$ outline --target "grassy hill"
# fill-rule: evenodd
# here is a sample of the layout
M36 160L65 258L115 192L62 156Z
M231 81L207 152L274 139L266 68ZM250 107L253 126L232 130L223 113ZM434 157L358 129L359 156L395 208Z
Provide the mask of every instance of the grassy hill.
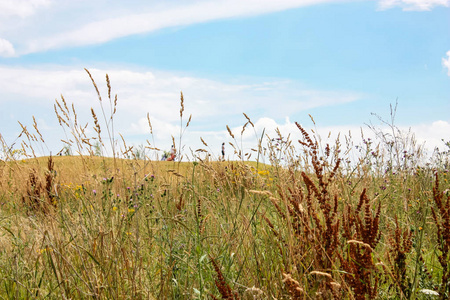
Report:
M239 299L413 299L447 299L450 292L450 187L448 170L427 168L417 166L386 171L376 168L369 159L362 159L356 165L341 159L326 148L323 153L305 136L305 150L296 163L272 166L250 162L176 162L132 160L97 157L63 156L0 162L0 297L11 299L43 298L100 299L203 299L208 298Z

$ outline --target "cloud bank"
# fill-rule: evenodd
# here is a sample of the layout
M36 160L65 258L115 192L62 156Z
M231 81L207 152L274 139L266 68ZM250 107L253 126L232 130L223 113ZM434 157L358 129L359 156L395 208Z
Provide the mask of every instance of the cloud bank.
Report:
M313 108L333 106L360 100L362 95L349 91L318 90L304 86L301 82L277 79L241 79L239 83L213 80L172 73L156 71L142 71L109 68L111 69L90 69L103 97L103 103L108 103L105 76L107 72L111 81L113 95L118 93L118 105L115 126L118 131L130 138L142 141L142 137L150 133L146 116L149 112L156 139L162 143L169 143L172 135L179 135L179 118L180 92L184 91L185 121L192 113L191 132L207 133L224 138L223 132L227 125L234 127L243 124L245 119L242 115L243 111L256 120L268 116L275 119L296 118L297 114ZM101 110L95 90L85 70L66 67L42 67L38 69L0 66L0 104L8 108L9 116L5 114L0 122L0 127L7 128L18 121L24 121L24 107L36 116L50 116L46 123L50 128L59 126L54 118L53 107L54 99L63 95L69 105L74 102L80 123L93 122L89 112L92 106L99 115ZM109 110L109 104L105 104L105 109Z
M300 83L287 80L249 79L234 83L206 79L179 74L155 71L140 71L117 68L90 70L100 90L107 115L109 110L105 77L108 72L111 82L113 95L118 93L118 106L115 121L116 133L121 132L129 145L146 144L146 139L161 149L170 149L171 136L177 137L180 132L180 91L183 91L185 100L184 124L192 113L192 121L183 138L183 143L193 150L204 147L200 140L201 136L208 144L212 153L219 152L221 143L232 141L226 129L226 124L231 128L238 141L242 141L244 150L254 148L263 131L271 137L276 137L275 129L279 128L284 137L290 134L293 140L300 138L300 133L292 120L298 120L299 113L306 114L311 108L335 106L363 99L362 95L347 91L328 91L312 89L304 86ZM0 66L0 104L8 108L8 115L4 112L0 119L1 133L10 143L20 131L16 121L20 121L31 128L31 115L25 116L24 107L35 116L46 140L56 153L62 145L60 139L64 137L53 112L53 100L63 94L68 104L74 103L80 124L90 123L90 133L95 135L92 128L91 106L101 117L101 112L96 92L84 70L71 67L50 67L37 69ZM429 150L442 145L442 140L450 131L450 122L443 120L437 120L430 123L412 124L411 128L419 142L424 143ZM345 135L351 131L355 142L361 140L360 131L364 124L353 124L349 118L348 124L329 127L319 125L315 128L310 120L303 118L304 126L308 128L314 128L324 139L331 133L328 142L332 143L339 133ZM248 126L241 137L242 127L246 122L243 111L251 118L256 127ZM147 119L149 113L154 135L150 136L150 130ZM14 124L15 131L3 132ZM367 128L365 137L370 137L371 132Z

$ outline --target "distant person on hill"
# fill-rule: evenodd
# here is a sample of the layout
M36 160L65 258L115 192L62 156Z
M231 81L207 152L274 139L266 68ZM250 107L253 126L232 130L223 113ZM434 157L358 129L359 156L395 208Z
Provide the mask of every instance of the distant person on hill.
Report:
M225 143L222 143L222 151L221 149L222 155L222 160L225 160Z
M168 157L167 153L164 151L162 158L161 156L161 161L166 161Z
M169 158L167 158L167 161L174 161L175 159L176 154L176 150L173 144L171 147L171 154Z

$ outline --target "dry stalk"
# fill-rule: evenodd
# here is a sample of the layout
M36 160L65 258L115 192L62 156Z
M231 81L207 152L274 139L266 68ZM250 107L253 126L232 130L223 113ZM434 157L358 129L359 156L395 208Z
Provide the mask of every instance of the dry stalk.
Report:
M288 273L283 273L283 280L282 280L288 290L289 293L293 300L301 299L305 299L304 297L304 293L305 293L303 289L300 285L298 281L292 278L292 276Z
M436 176L435 185L433 188L433 197L436 208L434 207L431 208L434 223L437 229L437 247L441 253L438 256L438 260L442 268L442 276L441 285L439 290L440 298L445 299L450 296L450 195L445 200L444 192L440 191L439 186L439 178L437 173Z
M222 297L222 299L239 300L240 298L237 292L233 292L231 288L226 281L220 269L220 268L214 258L210 257L211 262L213 265L216 275L217 279L215 281L216 286L220 293ZM210 295L213 299L217 299L214 295Z
M388 239L389 250L387 254L391 267L389 271L392 276L394 281L396 285L397 293L402 294L408 299L410 295L409 283L406 275L407 267L406 259L407 261L407 254L411 251L413 243L412 242L412 232L408 229L402 230L398 223L397 217L395 217L395 228L393 231L388 228L389 232Z
M360 196L360 200L355 210L348 205L342 221L344 231L343 236L347 241L348 249L342 253L338 253L341 264L341 268L346 272L343 277L348 285L352 288L355 296L356 300L374 299L377 297L379 278L373 258L373 252L379 242L381 235L379 228L379 223L381 204L376 212L373 216L365 188Z

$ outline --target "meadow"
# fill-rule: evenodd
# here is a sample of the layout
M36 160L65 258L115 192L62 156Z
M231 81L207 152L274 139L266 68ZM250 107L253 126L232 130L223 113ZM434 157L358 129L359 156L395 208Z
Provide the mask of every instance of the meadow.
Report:
M12 150L2 138L3 152L0 168L0 298L5 299L358 299L450 299L450 143L446 144L448 149L426 156L410 135L404 134L392 123L388 133L375 129L377 138L354 145L350 138L344 143L325 144L317 134L296 124L303 139L293 141L279 133L274 138L263 135L255 142L251 161L229 128L230 137L236 142L231 145L239 159L235 161L210 159L207 141L202 141L206 149L198 149L191 158L172 162L151 159L145 154L159 151L149 143L145 151L124 144L119 149L113 142L109 148L102 140L117 140L113 125L117 101L110 93L110 84L107 76L108 98L103 100L93 79L100 103L111 109L110 113L102 110L103 126L92 109L94 137L88 137L84 126L78 125L76 111L63 98L55 103L56 116L69 137L63 143L62 155L37 157L33 150L44 140L36 125L32 132L23 127L21 149ZM184 100L181 94L180 109L181 133L173 142L181 150L183 132L192 120L184 121ZM245 131L254 125L246 114ZM109 157L101 154L108 148L113 152Z

